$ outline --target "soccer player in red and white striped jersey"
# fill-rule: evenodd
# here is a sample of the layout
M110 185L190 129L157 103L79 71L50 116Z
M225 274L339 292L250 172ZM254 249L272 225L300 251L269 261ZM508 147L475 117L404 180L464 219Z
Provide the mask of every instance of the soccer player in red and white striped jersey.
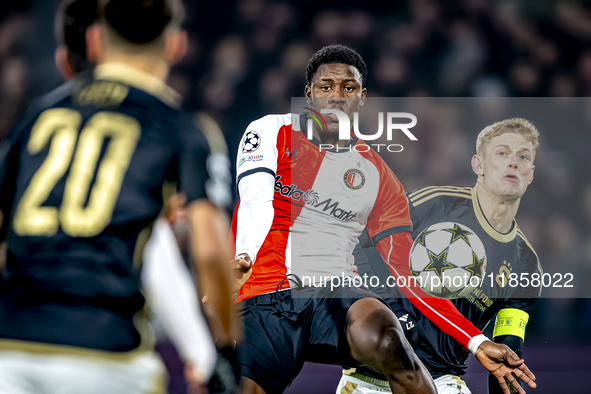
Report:
M246 393L280 393L290 384L306 361L338 364L347 367L365 364L385 375L393 392L408 393L436 393L432 380L404 337L396 317L380 298L362 287L341 286L331 289L334 277L353 280L358 277L352 255L358 237L365 227L393 276L409 276L408 257L412 242L409 209L402 185L380 157L358 138L339 140L337 117L328 116L312 130L313 140L307 139L308 124L305 114L268 115L250 124L243 137L237 159L238 185L241 201L235 213L233 223L237 254L233 264L244 272L238 296L244 318L245 336L240 357ZM367 67L359 55L347 47L335 45L323 48L312 57L307 69L306 97L313 110L338 109L351 117L363 104L366 94ZM432 298L415 286L401 289L417 308L445 332L474 353L488 370L508 375L524 363L509 349L493 343L457 311L450 301ZM339 149L321 149L321 145L335 146ZM329 279L329 285L318 285Z

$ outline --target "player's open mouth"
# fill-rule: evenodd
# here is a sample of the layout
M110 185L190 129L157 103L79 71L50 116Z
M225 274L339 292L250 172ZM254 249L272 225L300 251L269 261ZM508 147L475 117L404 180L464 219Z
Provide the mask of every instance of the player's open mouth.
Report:
M334 121L337 122L338 122L338 117L336 116L337 115L332 113L328 115L328 119L329 118Z
M520 179L516 176L516 175L508 174L503 177L503 179L516 182Z

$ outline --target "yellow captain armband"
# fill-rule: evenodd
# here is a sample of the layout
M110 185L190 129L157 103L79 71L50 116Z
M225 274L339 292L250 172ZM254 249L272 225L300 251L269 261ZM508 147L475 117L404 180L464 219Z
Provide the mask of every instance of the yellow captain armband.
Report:
M507 308L499 311L497 315L493 333L493 337L508 335L519 336L523 341L525 336L525 329L530 316L525 312L519 309L511 308Z

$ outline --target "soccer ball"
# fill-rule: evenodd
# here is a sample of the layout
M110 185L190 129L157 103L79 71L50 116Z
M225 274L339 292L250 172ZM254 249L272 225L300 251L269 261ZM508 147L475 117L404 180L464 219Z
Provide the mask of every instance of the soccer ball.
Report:
M452 299L464 297L472 290L480 285L486 271L487 260L484 245L476 233L465 225L453 222L445 222L435 224L422 231L414 242L410 253L409 262L411 273L416 279L417 285L430 294L439 298Z
M256 151L260 145L261 139L259 135L259 134L254 131L250 131L248 132L247 132L243 146L243 153L248 153Z

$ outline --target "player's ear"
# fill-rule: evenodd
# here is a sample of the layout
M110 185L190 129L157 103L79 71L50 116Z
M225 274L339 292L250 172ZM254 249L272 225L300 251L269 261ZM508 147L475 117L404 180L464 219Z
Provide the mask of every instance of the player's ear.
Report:
M100 65L104 46L103 38L101 32L102 29L96 25L92 25L87 29L85 34L86 42L86 47L87 57L89 61Z
M312 94L311 86L307 85L306 84L304 92L306 100L309 105L312 103L312 97L311 92Z
M75 74L71 65L68 60L68 52L67 48L63 46L59 46L55 52L55 60L56 66L62 75L64 79L68 79L72 78Z
M481 159L478 155L474 155L471 162L472 168L475 174L479 176L483 176L484 172Z
M365 98L367 97L367 89L365 88L363 88L361 93L361 97L359 107L361 107L363 106L365 102Z
M180 62L185 56L187 52L188 48L188 40L186 31L173 30L167 33L166 38L166 46L165 48L167 60L171 66Z
M531 184L532 180L533 182L534 176L535 165L532 165L532 168L531 173L529 179L529 183L527 184Z

